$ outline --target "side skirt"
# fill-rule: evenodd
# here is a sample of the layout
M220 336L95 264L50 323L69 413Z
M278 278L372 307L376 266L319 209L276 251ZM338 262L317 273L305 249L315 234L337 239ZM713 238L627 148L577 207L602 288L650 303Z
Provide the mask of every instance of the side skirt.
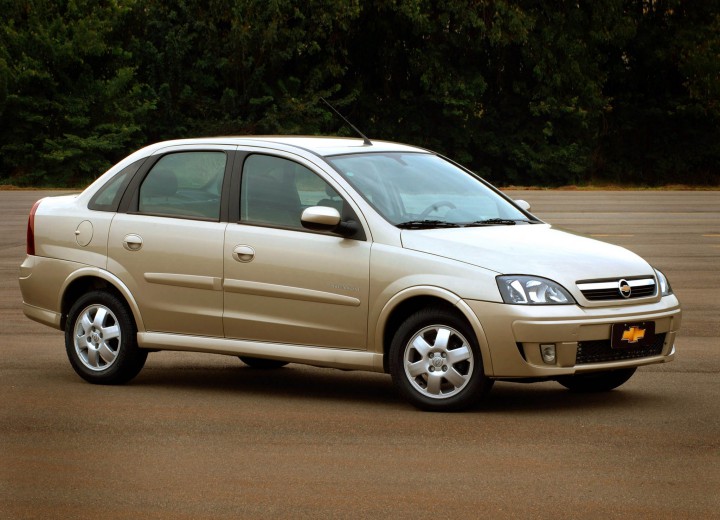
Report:
M269 359L273 359L322 367L379 372L384 373L382 355L363 351L326 348L297 345L272 343L245 340L181 335L177 334L150 332L139 332L137 336L138 344L142 349L157 350L167 350L212 353L236 356L249 356Z

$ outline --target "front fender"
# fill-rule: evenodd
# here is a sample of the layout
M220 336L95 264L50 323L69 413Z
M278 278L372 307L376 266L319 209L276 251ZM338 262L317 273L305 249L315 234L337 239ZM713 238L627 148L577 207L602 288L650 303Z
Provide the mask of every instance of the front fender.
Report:
M442 300L455 307L465 318L473 329L479 346L486 375L493 375L493 370L491 356L487 339L481 323L475 314L465 301L456 294L440 287L419 285L407 288L393 295L384 305L376 321L376 326L372 336L373 344L370 350L384 354L384 335L390 317L395 309L404 302L417 297L430 297Z

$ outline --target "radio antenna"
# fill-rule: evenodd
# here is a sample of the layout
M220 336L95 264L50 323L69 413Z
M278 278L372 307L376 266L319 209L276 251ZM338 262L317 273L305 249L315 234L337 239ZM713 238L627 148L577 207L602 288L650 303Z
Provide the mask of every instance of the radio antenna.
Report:
M360 136L361 136L363 140L363 144L366 146L372 146L373 144L367 136L365 135L346 118L327 101L322 97L319 98L330 108L348 125Z

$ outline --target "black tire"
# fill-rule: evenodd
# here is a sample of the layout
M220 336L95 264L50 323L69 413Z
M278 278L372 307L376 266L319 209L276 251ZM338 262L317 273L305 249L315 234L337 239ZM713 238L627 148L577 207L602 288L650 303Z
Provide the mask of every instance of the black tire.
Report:
M288 362L279 360L260 358L245 356L239 356L240 360L251 368L268 370L281 368L288 364Z
M115 295L105 291L92 291L82 296L74 303L69 312L65 330L66 351L71 365L78 375L90 383L99 384L123 384L134 378L144 366L149 351L138 348L137 342L137 330L132 316L124 301Z
M620 386L629 380L635 372L637 368L627 368L608 371L559 377L557 380L560 384L571 391L584 393L605 392L612 390Z
M403 397L417 408L428 411L458 411L478 403L494 383L485 376L480 351L473 331L465 321L449 310L431 307L417 312L406 319L395 333L390 348L390 372L395 386Z

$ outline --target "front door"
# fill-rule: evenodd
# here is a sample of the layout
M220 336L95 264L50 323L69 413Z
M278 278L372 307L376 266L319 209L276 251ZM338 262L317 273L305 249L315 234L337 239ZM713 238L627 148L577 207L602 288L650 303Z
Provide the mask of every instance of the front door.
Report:
M224 324L226 337L278 343L366 350L370 243L363 238L346 238L326 233L310 232L300 225L300 215L305 207L320 205L335 207L346 215L352 209L325 180L305 166L281 157L255 154L245 158L242 171L240 210L240 222L228 224L225 237Z

